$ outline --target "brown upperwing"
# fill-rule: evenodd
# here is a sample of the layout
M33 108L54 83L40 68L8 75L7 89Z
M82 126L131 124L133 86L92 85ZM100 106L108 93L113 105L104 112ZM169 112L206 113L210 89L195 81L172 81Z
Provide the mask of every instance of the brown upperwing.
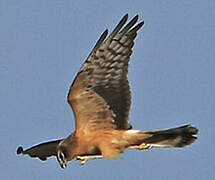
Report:
M134 40L137 34L137 31L143 26L144 22L141 22L134 27L133 27L138 20L138 16L136 16L122 29L128 18L127 13L121 20L111 34L107 38L108 32L106 29L103 33L85 62L78 73L70 89L68 96L68 101L73 110L76 121L76 132L80 132L89 133L93 131L105 129L127 129L131 128L129 121L129 114L131 102L131 94L129 84L127 77L129 60L132 53L132 48L134 44Z
M56 156L57 155L56 152L56 148L58 145L63 139L58 139L60 140L56 140L43 143L39 144L25 150L24 151L22 146L19 146L17 149L17 154L23 154L30 155L28 156L35 158L33 157L38 157L40 160L45 161L48 157L52 156Z

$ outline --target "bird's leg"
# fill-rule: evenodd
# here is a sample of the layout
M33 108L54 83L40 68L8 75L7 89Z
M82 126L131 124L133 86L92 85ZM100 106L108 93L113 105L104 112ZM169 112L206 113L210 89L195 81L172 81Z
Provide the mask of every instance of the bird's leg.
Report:
M137 145L129 146L129 148L141 150L148 150L152 148L152 145L150 144L143 143L139 145Z
M100 159L104 157L101 155L87 155L85 156L78 156L77 155L76 160L79 160L81 164L82 165L83 165L89 161L87 160Z

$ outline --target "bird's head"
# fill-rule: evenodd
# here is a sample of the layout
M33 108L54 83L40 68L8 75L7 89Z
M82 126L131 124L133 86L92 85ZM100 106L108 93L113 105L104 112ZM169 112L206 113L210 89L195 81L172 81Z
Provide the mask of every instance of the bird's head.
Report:
M61 146L60 145L57 149L57 159L61 167L62 169L63 167L63 169L67 167L68 157L68 152L66 148L67 147Z
M60 165L63 169L67 167L68 160L69 161L70 161L75 158L77 153L75 153L76 151L77 143L76 139L73 134L69 136L67 136L69 137L59 143L56 150L57 154L57 159Z

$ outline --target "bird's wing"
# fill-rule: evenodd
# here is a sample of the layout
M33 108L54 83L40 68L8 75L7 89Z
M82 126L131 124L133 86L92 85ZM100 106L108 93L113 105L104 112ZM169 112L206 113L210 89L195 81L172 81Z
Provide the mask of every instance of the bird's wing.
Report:
M52 156L56 156L57 154L56 150L57 146L63 139L58 139L60 140L56 140L52 141L39 144L32 147L28 149L24 150L23 149L20 145L17 150L17 154L29 155L31 157L36 157L34 158L38 157L40 160L45 161L48 157Z
M128 65L137 32L143 25L143 21L135 26L139 16L135 16L126 26L125 24L128 18L127 13L121 20L116 27L107 38L108 32L106 29L101 36L90 54L78 73L70 89L68 96L68 101L74 112L76 123L76 131L93 131L97 129L106 129L110 128L119 129L127 129L131 128L129 121L129 114L131 102L131 94L129 84L127 77L128 71Z

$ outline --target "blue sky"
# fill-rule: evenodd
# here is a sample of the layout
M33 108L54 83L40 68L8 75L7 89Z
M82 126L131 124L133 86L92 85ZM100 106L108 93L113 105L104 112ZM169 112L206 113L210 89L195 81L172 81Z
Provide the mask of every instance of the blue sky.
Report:
M111 0L105 1L41 0L34 1L30 0L9 0L0 2L0 84L0 136L1 140L0 169L0 179L20 179L24 180L31 179L118 179L173 179L177 180L194 179L198 180L215 178L214 171L215 164L213 134L215 126L215 80L215 59L215 21L215 2L211 0L188 0L175 1L169 0L157 1L153 0L149 1L144 0L140 1L131 0L117 1ZM200 129L198 141L191 146L183 149L156 149L144 152L128 150L118 160L102 160L92 161L81 167L78 162L71 162L66 169L62 170L54 158L44 162L24 156L17 156L15 152L18 145L26 147L48 140L66 137L74 128L74 121L73 114L66 101L67 92L78 70L101 34L106 28L112 29L125 13L129 13L130 18L137 14L146 22L144 28L139 32L130 65L129 79L131 83L133 99L130 119L134 128L148 130L168 128L191 123Z

